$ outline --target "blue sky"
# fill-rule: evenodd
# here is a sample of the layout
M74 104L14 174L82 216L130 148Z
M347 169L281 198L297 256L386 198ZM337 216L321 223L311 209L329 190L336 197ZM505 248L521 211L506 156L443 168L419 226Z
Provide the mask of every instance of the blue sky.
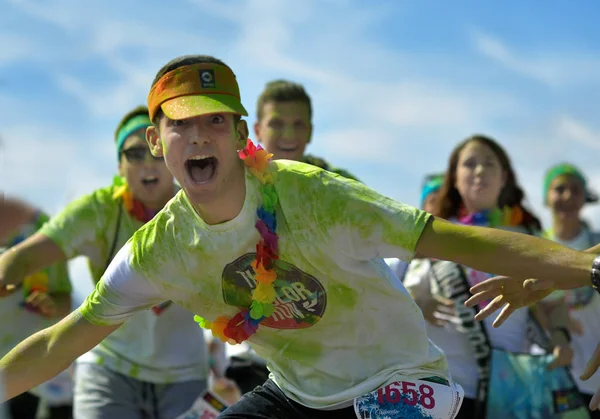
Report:
M600 48L596 41L600 35L596 18L600 13L600 4L594 1L562 2L518 2L437 1L273 0L122 0L118 2L66 0L10 0L0 3L0 125L3 189L55 213L77 196L109 183L116 169L112 139L115 126L125 111L144 102L153 76L162 65L178 55L199 53L217 56L232 66L240 82L243 99L253 124L255 100L266 82L277 77L304 83L313 100L315 132L309 151L349 170L380 192L416 206L423 174L444 169L451 147L474 132L492 135L507 148L533 208L547 224L549 215L540 203L543 172L551 164L567 159L583 167L593 184L600 184L600 166L595 164L600 146L600 122L596 116L600 98ZM88 291L84 264L73 263L74 275ZM599 227L600 212L591 207L586 214Z

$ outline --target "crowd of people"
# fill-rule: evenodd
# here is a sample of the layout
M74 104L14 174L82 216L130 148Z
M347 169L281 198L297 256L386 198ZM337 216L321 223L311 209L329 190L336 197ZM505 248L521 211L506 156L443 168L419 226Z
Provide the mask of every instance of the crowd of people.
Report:
M375 192L350 173L306 152L312 137L312 104L302 85L281 79L268 83L258 100L252 140L234 72L224 62L210 56L185 56L174 59L158 70L146 103L123 116L114 134L118 173L112 183L75 200L52 218L15 198L5 197L0 212L0 311L6 320L0 327L0 401L9 418L29 419L43 416L50 419L183 418L198 398L209 391L230 405L219 418L598 418L600 373L594 375L593 360L600 364L599 295L591 285L600 285L600 258L596 257L600 236L580 215L584 206L599 201L582 172L572 164L560 163L548 169L543 185L544 203L552 215L552 227L546 230L529 208L506 149L488 135L474 135L457 144L444 171L424 178L420 210L397 202ZM80 307L71 311L71 285L66 262L78 256L86 256L95 288ZM244 346L234 357L226 357L226 343Z

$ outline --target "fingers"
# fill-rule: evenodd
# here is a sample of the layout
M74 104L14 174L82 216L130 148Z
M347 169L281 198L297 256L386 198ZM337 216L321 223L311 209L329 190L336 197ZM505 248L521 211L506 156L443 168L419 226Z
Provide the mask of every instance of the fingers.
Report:
M502 294L502 288L498 288L490 290L479 292L468 299L464 303L466 307L472 307L485 301L488 301L494 299Z
M510 304L506 304L506 305L502 310L493 323L493 327L496 328L501 326L512 314L515 310L515 308Z
M453 301L450 299L443 297L439 295L435 294L433 297L438 303L444 306L450 307L454 308L454 301Z
M589 405L590 410L594 411L600 409L600 389L598 389L595 393L590 402Z
M35 309L45 316L53 316L56 311L56 307L52 299L48 294L40 292L34 291L29 295L25 301L29 306Z
M574 354L572 348L568 345L563 346L556 346L553 351L554 358L552 362L547 366L547 370L551 370L560 367L565 367L570 365L572 361Z
M511 279L507 277L500 276L494 277L486 280L477 284L470 288L470 293L475 294L486 291L502 289Z
M476 314L475 320L480 321L488 317L499 309L504 305L503 296L498 296Z
M444 327L448 322L449 321L438 317L436 317L434 312L429 312L431 313L423 313L424 315L425 320L432 325L439 327Z
M5 286L0 286L0 298L2 297L6 297L12 294L13 294L16 290L18 288L13 285L9 285Z
M560 366L559 358L558 357L554 357L553 361L547 366L546 370L550 371L554 369L555 369Z
M454 306L450 307L449 307L445 305L438 305L437 307L436 305L434 312L447 316L456 316L457 314L456 308Z
M584 371L580 377L582 380L586 380L592 377L597 370L600 366L600 344L598 344L592 356L586 365Z
M457 313L454 301L437 295L433 296L435 303L436 304L432 307L432 311L448 316L453 316L457 315Z
M526 290L533 291L550 290L554 288L554 284L552 280L544 279L528 279L524 281L523 286Z

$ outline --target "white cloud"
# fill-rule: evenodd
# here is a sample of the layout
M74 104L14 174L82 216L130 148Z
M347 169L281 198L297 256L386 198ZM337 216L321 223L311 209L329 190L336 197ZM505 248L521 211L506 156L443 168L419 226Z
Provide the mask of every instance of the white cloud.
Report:
M110 182L116 166L113 144L103 140L79 141L76 135L57 127L14 126L3 128L2 161L1 170L3 178L12 180L4 183L2 188L4 192L21 196L51 213L55 213L69 201L80 195Z
M591 128L567 115L564 115L559 117L556 123L556 127L559 135L563 136L565 139L574 141L591 148L600 149L600 132L594 132Z
M490 59L515 72L553 87L594 84L598 83L597 75L600 70L600 59L597 54L592 54L588 51L566 50L557 50L553 48L549 50L538 50L530 51L521 45L522 50L518 51L510 47L499 38L478 30L472 30L470 36L476 49L483 55Z
M0 50L0 65L5 65L14 62L26 59L30 59L32 55L38 51L38 47L30 40L26 38L12 34L0 34L0 44L2 47Z

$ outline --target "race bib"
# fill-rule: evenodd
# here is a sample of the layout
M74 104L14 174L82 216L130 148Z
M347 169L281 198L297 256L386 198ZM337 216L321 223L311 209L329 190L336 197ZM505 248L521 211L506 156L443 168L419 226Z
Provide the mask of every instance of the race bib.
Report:
M375 391L354 399L354 407L357 418L362 419L382 418L407 419L419 418L428 419L452 419L458 414L464 394L463 389L455 384L450 386L423 380L397 381L381 387Z
M205 391L194 403L190 409L175 419L213 419L217 418L219 414L223 412L228 406L210 391Z

